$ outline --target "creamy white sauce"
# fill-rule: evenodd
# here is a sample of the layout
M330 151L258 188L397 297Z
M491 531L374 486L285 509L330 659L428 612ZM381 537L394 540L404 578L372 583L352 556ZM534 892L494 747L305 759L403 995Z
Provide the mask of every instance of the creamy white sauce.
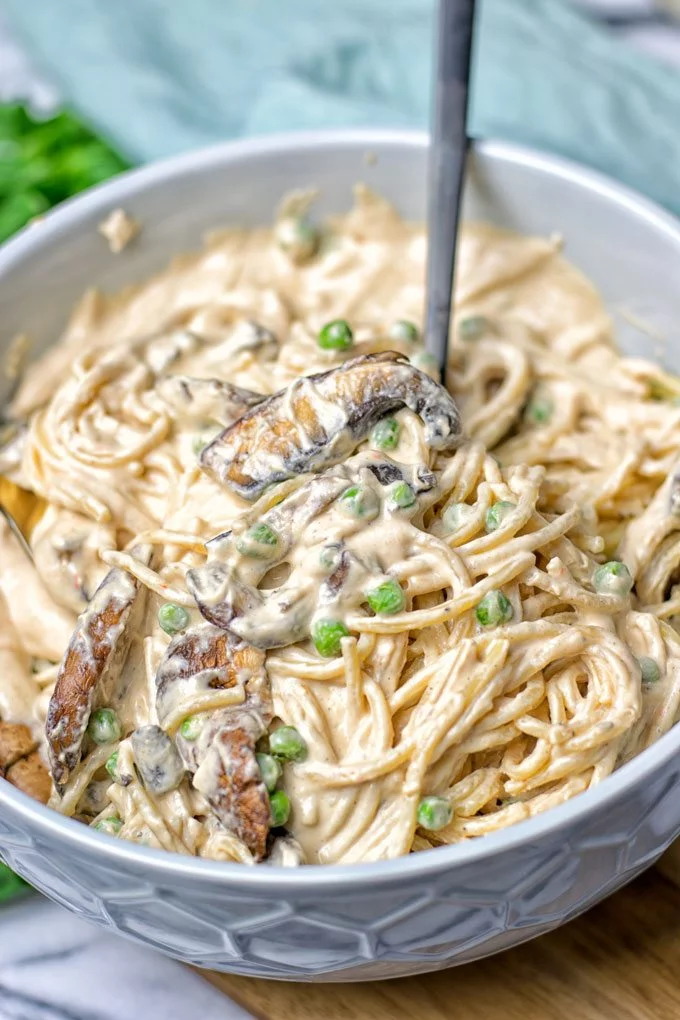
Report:
M31 671L32 659L60 660L71 635L75 614L106 572L112 553L149 541L154 561L136 574L150 590L138 614L123 663L97 693L96 703L114 703L126 734L143 725L205 711L218 673L207 669L171 689L164 704L156 705L155 676L170 640L158 624L158 609L171 591L190 609L190 628L200 621L185 576L210 561L226 571L205 596L206 605L239 604L237 631L253 644L278 628L279 646L267 645L266 667L278 722L296 726L309 747L308 761L285 767L283 782L292 802L291 841L277 841L274 857L282 865L378 859L482 834L558 803L592 785L674 723L680 698L680 646L673 625L679 615L680 527L670 511L667 476L680 456L680 410L648 399L651 386L672 385L653 365L620 359L611 340L611 325L593 287L560 257L556 240L520 238L481 224L464 228L458 266L455 326L471 314L488 317L483 337L456 345L447 378L472 438L455 453L436 454L412 411L395 411L401 431L398 447L388 453L414 487L425 469L436 482L410 509L395 510L368 466L387 459L366 444L355 458L344 409L308 382L295 383L284 400L285 417L295 424L297 400L308 398L340 461L332 498L292 526L276 516L276 492L265 492L255 507L199 469L197 453L242 410L220 386L227 383L265 395L283 389L301 375L329 370L352 356L394 350L422 363L423 344L389 336L395 320L421 321L426 243L421 226L405 224L386 203L360 190L356 207L321 234L318 256L290 223L309 203L304 195L285 205L279 230L224 231L200 254L183 257L153 279L118 296L86 295L59 344L29 370L13 406L17 417L29 416L28 434L11 478L49 503L32 536L36 571L0 520L0 592L6 603L0 624L0 719L30 721L42 696ZM130 782L111 784L104 813L120 812L123 837L184 852L252 862L248 849L215 821L206 802L215 792L217 748L178 789L154 797L134 775L127 740L119 748ZM604 600L592 590L592 570L603 549L626 562L637 581L637 599ZM235 544L252 522L276 520L285 548L259 561L239 553ZM515 614L510 624L492 633L478 626L474 612L486 588L504 590ZM390 577L405 589L406 610L382 621L367 611L366 592ZM315 619L343 621L350 632L339 658L321 659L308 639ZM431 792L447 797L454 811L450 824L438 833L415 827L418 801ZM363 520L346 515L334 501L345 486L359 481L373 493L376 511ZM320 327L337 317L349 320L355 335L351 352L323 352L315 340ZM82 763L61 809L76 812L81 791L104 780L97 752ZM342 585L330 592L320 553L336 542L352 559ZM486 510L499 499L514 501L518 513L491 535L484 528ZM464 523L454 535L442 524L442 509L453 502L465 503ZM537 391L553 408L545 422L532 422L523 412ZM661 674L657 686L641 686L637 657L653 658ZM119 219L106 228L118 245L128 227ZM482 442L507 465L537 465L502 473ZM257 438L265 451L273 422L263 419ZM313 449L314 433L299 425L300 446ZM234 704L240 712L249 676L242 675ZM276 459L263 455L257 466L266 474ZM257 606L242 609L243 585ZM298 480L278 489L292 500Z

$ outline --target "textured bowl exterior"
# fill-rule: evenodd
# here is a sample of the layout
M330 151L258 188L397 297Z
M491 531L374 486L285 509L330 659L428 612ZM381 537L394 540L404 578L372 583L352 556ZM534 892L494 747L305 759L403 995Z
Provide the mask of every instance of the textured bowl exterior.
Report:
M270 869L266 886L258 888L232 867L191 874L172 866L159 868L160 852L146 851L114 858L109 837L79 845L46 830L27 811L17 812L4 801L0 821L0 848L7 863L46 895L102 926L141 941L189 963L240 974L290 980L363 980L401 976L458 964L504 949L556 927L621 886L653 861L680 828L680 766L670 762L645 784L564 826L536 838L520 838L508 849L494 836L494 852L470 861L455 858L425 869L417 858L404 873L387 865L374 869L370 881L351 868L331 869L342 876L288 885ZM435 851L426 855L431 859L449 851Z
M680 830L680 726L597 788L548 813L481 840L388 862L344 867L289 869L244 867L182 857L128 844L92 831L34 803L0 779L0 857L50 898L100 925L195 965L247 975L292 980L341 981L396 977L467 962L511 946L556 927L618 888L655 860ZM267 220L274 197L286 188L339 174L343 185L329 205L340 206L368 148L387 164L386 183L398 173L405 212L418 216L423 204L425 141L421 136L345 132L313 139L297 138L224 146L129 175L71 203L0 251L0 299L10 328L29 317L39 347L48 344L73 297L95 279L115 287L150 270L193 242L198 228L231 218L208 204L210 190L220 178L241 188L235 200L253 207L244 182L252 178L254 194L269 196L252 215ZM678 314L673 298L680 267L680 231L675 221L642 200L585 171L514 148L486 144L477 152L468 209L505 223L540 231L550 220L567 231L567 248L604 288L610 304L643 278L641 297L663 321ZM121 202L144 222L147 240L130 264L111 262L91 240L92 225ZM610 259L624 246L637 253L632 269L601 271L602 246L611 245ZM168 206L189 179L186 216L199 207L189 230L181 210L167 235ZM42 281L55 298L48 319L28 296ZM599 215L597 240L586 232ZM497 206L488 198L489 187L502 198ZM638 245L645 245L645 265L640 264Z

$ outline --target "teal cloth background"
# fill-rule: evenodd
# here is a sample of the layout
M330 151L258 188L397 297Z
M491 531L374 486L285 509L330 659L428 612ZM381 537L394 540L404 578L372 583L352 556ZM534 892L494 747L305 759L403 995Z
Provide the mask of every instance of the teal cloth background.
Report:
M175 0L0 0L12 29L69 100L132 159L144 161L217 140L273 131L352 125L425 127L428 118L433 0ZM625 45L561 0L481 0L470 126L473 135L517 141L572 157L620 179L680 213L680 73Z

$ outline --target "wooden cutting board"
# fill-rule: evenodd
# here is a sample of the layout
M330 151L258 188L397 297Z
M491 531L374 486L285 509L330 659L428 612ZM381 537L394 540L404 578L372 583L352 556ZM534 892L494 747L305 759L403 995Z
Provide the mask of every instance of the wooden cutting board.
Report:
M502 954L459 968L410 978L363 984L306 985L281 983L206 972L200 973L259 1020L509 1020L680 1020L680 888L665 875L679 876L680 848L674 855L580 918L550 934Z

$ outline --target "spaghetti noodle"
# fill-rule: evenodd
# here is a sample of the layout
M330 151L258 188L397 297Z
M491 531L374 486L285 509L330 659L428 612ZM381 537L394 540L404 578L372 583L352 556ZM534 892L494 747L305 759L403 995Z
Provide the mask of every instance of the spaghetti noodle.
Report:
M11 409L22 426L0 456L3 502L17 494L35 558L32 566L2 527L1 718L34 729L52 763L54 808L119 837L173 851L247 863L343 863L382 859L483 835L557 805L599 782L675 724L680 704L680 486L673 475L680 451L680 385L652 363L620 357L606 316L592 287L560 257L558 241L520 238L480 224L464 229L455 318L456 339L446 382L462 415L439 385L416 326L423 300L425 237L381 200L359 188L354 210L319 231L308 222L305 195L285 204L274 231L229 231L136 290L84 298L60 343L30 369Z

